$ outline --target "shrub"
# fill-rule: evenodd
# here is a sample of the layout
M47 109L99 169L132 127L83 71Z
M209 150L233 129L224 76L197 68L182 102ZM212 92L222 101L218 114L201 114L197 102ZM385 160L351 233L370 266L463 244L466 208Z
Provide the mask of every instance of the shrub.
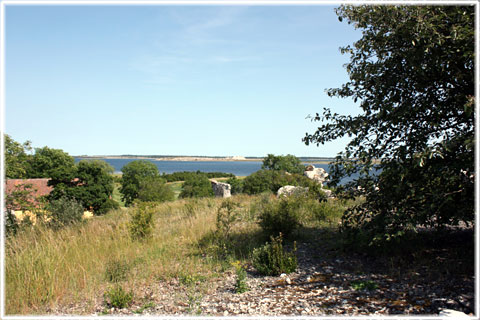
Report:
M112 307L120 309L128 307L133 301L133 292L127 292L119 285L117 285L107 290L104 294L104 302L108 307Z
M246 276L247 276L245 268L240 262L241 261L235 261L235 262L231 264L234 266L236 272L237 280L236 278L235 288L235 292L239 294L245 292L249 290L248 286L246 282Z
M112 260L111 260L106 264L105 273L105 278L107 281L116 283L127 279L128 273L130 266L124 261L116 259Z
M293 196L291 197L284 197L278 200L273 201L263 206L262 210L259 215L259 223L264 232L269 236L276 236L281 233L286 236L289 236L300 224L300 218L301 200L298 198Z
M227 201L223 201L217 212L217 219L216 223L217 233L223 237L221 238L229 238L233 225L239 218L239 214L235 211L239 206L239 204L235 202L229 200L225 200Z
M152 231L154 227L153 214L153 209L149 207L144 205L140 205L139 207L135 209L131 215L131 218L128 224L128 228L130 233L131 238L134 240L139 240L147 238L151 236Z
M282 187L287 185L307 187L314 186L311 180L304 176L299 174L291 174L284 171L268 170L259 170L246 177L243 182L243 192L249 194L257 194L262 193L268 191L275 193Z
M243 193L243 180L239 179L235 177L233 177L226 180L227 185L228 184L230 184L231 188L231 193L232 195L236 194L240 194Z
M167 185L165 180L161 178L157 177L146 177L148 178L141 179L138 194L138 198L140 201L151 202L161 202L174 200L175 196L173 190Z
M82 221L83 214L84 210L82 205L74 199L66 197L62 197L57 200L52 200L47 206L47 211L49 211L51 215L51 220L47 223L52 227L57 228L77 223Z
M202 174L197 174L187 178L187 180L183 183L182 190L179 196L180 198L203 197L210 197L214 196L213 189L209 180L206 175Z
M98 215L102 215L107 213L108 211L118 209L120 208L120 205L115 200L111 199L106 199L106 200L101 206L95 213Z
M271 242L259 248L254 249L252 256L253 265L258 272L264 275L272 275L276 276L285 273L290 273L295 271L297 267L296 248L296 243L294 243L294 248L292 252L285 251L282 244L282 236L281 234L277 237L271 237Z

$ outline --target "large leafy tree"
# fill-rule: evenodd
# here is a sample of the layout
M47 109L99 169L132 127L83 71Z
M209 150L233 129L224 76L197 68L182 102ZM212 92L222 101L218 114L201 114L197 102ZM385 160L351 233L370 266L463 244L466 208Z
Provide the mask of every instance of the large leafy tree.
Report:
M291 173L295 173L302 174L305 170L305 166L301 164L300 159L293 155L289 154L285 156L281 155L276 156L272 154L268 154L263 160L262 169L281 171L285 171Z
M29 178L50 178L56 175L68 174L74 167L75 163L74 158L67 153L60 149L54 149L46 146L42 148L36 148L33 156L31 160L31 170L28 174Z
M27 178L30 170L31 162L31 157L32 157L29 153L31 150L31 142L27 141L22 144L16 141L6 134L4 134L4 152L5 174L6 178L15 179L23 179Z
M83 160L68 171L55 171L49 184L55 187L49 196L52 199L59 199L63 197L73 198L79 202L85 209L92 210L97 214L103 214L109 209L117 206L111 199L113 192L114 186L112 174L113 168L104 161L97 160L91 161Z
M474 126L475 120L474 75L475 46L474 29L475 21L474 6L443 6L342 6L336 10L340 21L345 20L362 31L362 38L350 46L341 48L341 52L350 55L350 61L346 66L350 80L339 88L326 90L329 96L352 99L360 104L361 112L357 116L336 114L327 108L312 119L323 122L315 132L304 137L305 144L314 143L318 145L345 136L352 137L346 149L338 155L331 168L332 183L337 184L343 176L358 174L355 184L361 185L366 197L366 203L346 212L343 218L344 230L365 230L371 239L389 239L419 225L439 227L461 221L474 221ZM381 171L379 175L371 175L374 165Z
M136 198L137 200L139 194L141 183L144 179L151 178L156 178L160 177L158 169L155 164L149 161L143 160L135 160L123 166L121 170L123 174L120 192L123 194L123 200L128 207Z

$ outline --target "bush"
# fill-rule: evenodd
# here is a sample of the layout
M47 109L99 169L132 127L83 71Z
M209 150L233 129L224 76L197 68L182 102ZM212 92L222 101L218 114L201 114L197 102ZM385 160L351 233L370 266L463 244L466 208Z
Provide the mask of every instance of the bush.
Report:
M108 307L112 307L120 309L128 307L133 301L133 292L127 292L119 285L117 285L112 288L111 288L104 293L104 302Z
M115 210L120 208L120 205L115 200L111 199L107 199L95 213L98 215L102 215L107 213L107 212L111 210Z
M51 227L57 228L77 223L82 221L83 214L84 210L82 205L74 199L63 197L57 200L52 200L47 206L47 211L49 211L51 215L51 219L48 223Z
M263 206L262 210L259 215L259 223L264 232L269 236L276 236L281 233L286 236L289 236L300 224L300 212L302 201L297 197L292 196L290 197L284 197L278 200L273 201Z
M297 267L296 248L296 244L295 242L293 252L287 252L283 249L282 240L282 236L281 234L277 237L271 237L271 242L259 248L254 249L252 256L253 265L258 272L264 275L270 275L277 276L283 273L290 273L295 271Z
M141 180L138 193L138 198L140 201L151 202L161 202L170 201L174 200L175 196L173 190L167 185L165 180L161 178L157 177L148 177Z
M231 193L232 195L236 194L240 194L243 193L243 180L241 180L235 177L234 177L227 179L226 183L231 185Z
M147 238L151 236L152 231L154 227L153 214L153 209L147 206L141 205L137 208L136 208L131 215L131 219L128 224L128 228L130 233L131 238L134 240L139 240Z
M214 195L213 189L209 180L206 175L202 174L197 174L187 178L187 180L183 183L182 190L179 196L180 198L203 197L213 197Z
M256 194L262 193L268 191L275 193L282 187L288 185L296 186L309 187L313 185L311 180L304 176L299 174L288 174L284 171L268 170L259 170L246 177L243 182L243 192L251 195Z

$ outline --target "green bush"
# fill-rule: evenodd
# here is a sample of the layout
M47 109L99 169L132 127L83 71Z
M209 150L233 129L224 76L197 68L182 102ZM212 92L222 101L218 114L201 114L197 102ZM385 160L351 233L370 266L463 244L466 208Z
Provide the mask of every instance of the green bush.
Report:
M153 213L153 209L149 207L144 205L140 205L139 207L135 209L131 215L131 218L128 224L128 228L130 233L131 238L134 240L141 240L150 237L152 233L154 226Z
M283 273L290 273L295 271L297 267L296 248L296 243L294 243L294 248L292 252L285 251L282 244L282 236L281 234L277 237L271 237L271 242L259 248L254 249L252 256L253 265L258 272L264 275L270 275L277 276Z
M189 177L185 181L182 186L182 190L179 196L181 198L204 197L213 197L214 195L213 189L209 180L206 175L202 174L197 174Z
M127 279L128 274L130 267L127 262L118 259L114 259L109 261L106 265L105 270L105 278L107 281L116 283Z
M277 193L278 189L284 186L289 185L295 186L310 187L314 185L310 179L302 175L298 174L289 174L284 171L268 170L259 170L246 177L243 181L243 192L251 195L254 194L258 194L269 191L273 193Z
M288 237L300 224L300 213L302 202L298 197L290 196L292 197L284 197L273 201L263 206L262 210L259 215L259 224L267 236L276 236L281 233Z
M95 214L100 215L106 214L107 212L111 210L115 210L120 208L120 205L115 200L111 199L106 199L104 203L101 206L95 213Z
M52 227L57 228L77 223L82 221L83 214L84 210L82 205L74 199L71 199L67 197L62 197L57 200L51 200L47 206L47 211L49 211L51 215L51 220L47 223Z
M138 198L140 201L151 202L161 202L170 201L174 200L175 196L173 191L170 186L167 185L165 180L161 178L157 177L146 177L148 178L141 179L138 194Z
M133 292L126 292L119 284L107 290L104 294L104 302L108 307L112 307L120 309L128 307L133 301Z
M231 193L232 195L236 194L240 194L243 193L243 180L239 179L235 177L233 177L226 180L227 185L228 184L230 184L231 188Z

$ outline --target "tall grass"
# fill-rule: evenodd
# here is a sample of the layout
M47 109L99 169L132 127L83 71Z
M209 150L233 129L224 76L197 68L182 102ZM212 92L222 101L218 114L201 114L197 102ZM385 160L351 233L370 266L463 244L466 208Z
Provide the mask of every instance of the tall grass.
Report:
M126 282L134 287L136 282L146 282L150 279L164 279L187 273L198 273L212 275L216 267L195 254L195 244L202 235L211 230L215 224L215 212L221 200L217 199L197 200L199 209L195 215L187 215L183 209L187 201L179 201L162 204L155 209L155 229L151 240L139 242L131 240L128 233L129 210L116 210L104 216L96 217L87 223L55 231L40 225L31 230L21 232L15 237L7 239L5 244L6 306L6 314L38 314L47 312L57 304L63 304L80 300L84 300L93 305L94 300L108 284L105 278L106 267L114 259L120 260L131 266ZM88 309L84 312L93 312Z
M134 241L129 234L128 225L132 208L122 208L94 218L84 223L56 230L40 225L19 232L16 236L8 238L5 242L5 276L6 314L43 314L50 313L58 307L82 302L81 313L88 314L95 312L95 304L111 286L112 264L119 263L119 272L125 272L119 278L122 286L127 290L136 290L149 283L192 275L206 278L218 276L226 265L212 257L202 256L199 244L215 230L218 209L222 203L223 199L210 198L181 200L159 204L154 211L155 227L150 238L144 241ZM240 203L240 220L233 229L233 242L249 247L243 251L239 249L236 257L247 259L248 254L255 245L252 241L260 231L255 217L257 204L262 201L260 196L252 196L238 195L231 198Z

